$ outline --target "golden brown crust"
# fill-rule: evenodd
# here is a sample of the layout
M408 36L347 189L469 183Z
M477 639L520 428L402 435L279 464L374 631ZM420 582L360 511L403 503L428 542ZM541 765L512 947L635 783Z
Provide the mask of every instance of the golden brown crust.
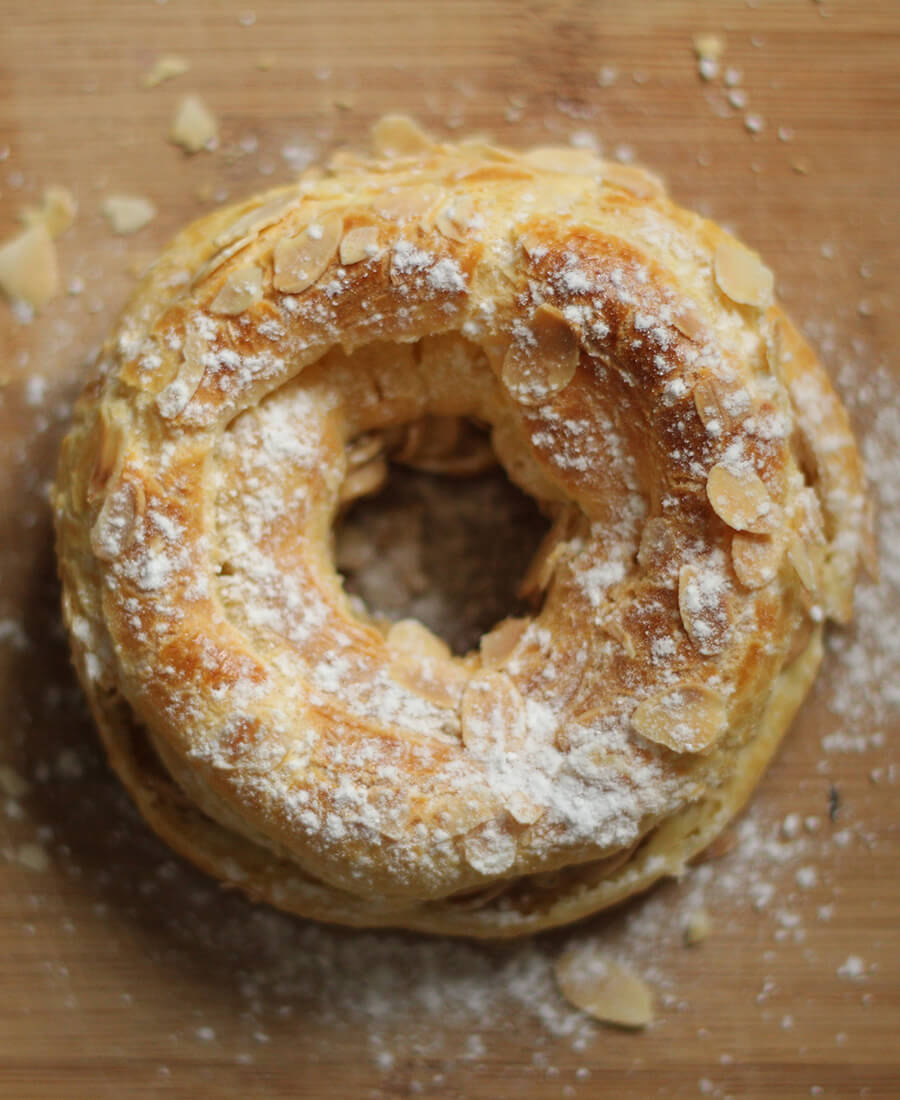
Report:
M340 154L330 168L189 226L156 263L100 354L99 377L83 394L62 453L54 498L65 613L76 661L112 761L150 822L178 849L213 873L291 911L348 924L393 925L476 935L514 935L584 916L679 870L738 810L770 757L816 671L823 617L847 618L867 520L861 466L845 415L816 359L773 301L771 272L718 227L671 204L655 178L564 150L519 154L473 142L441 146L396 118L379 126L375 159ZM351 610L329 556L329 527L339 507L382 483L389 454L426 469L475 470L489 457L465 428L465 417L490 426L492 448L510 476L556 518L524 585L543 604L528 621L501 624L477 651L458 659L419 625L385 630Z

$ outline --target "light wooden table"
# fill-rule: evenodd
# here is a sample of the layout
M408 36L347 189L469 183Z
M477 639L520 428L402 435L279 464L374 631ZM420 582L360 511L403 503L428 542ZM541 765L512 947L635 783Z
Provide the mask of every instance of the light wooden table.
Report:
M141 826L103 764L70 674L58 622L45 482L85 360L134 285L131 269L211 202L288 178L294 164L363 133L384 110L405 108L441 134L484 130L515 143L600 139L609 153L635 156L666 176L676 197L733 226L770 259L785 302L823 349L876 459L890 446L891 365L900 342L897 186L900 181L900 5L893 1L597 2L191 0L1 0L0 13L0 237L13 232L17 210L51 183L69 186L82 207L75 226L58 244L67 294L27 326L0 305L0 758L30 785L20 796L10 771L1 772L0 860L0 1096L18 1098L178 1096L356 1098L431 1097L900 1096L897 794L892 720L883 688L898 689L896 567L864 602L868 622L858 637L843 634L801 719L762 787L740 846L708 870L625 911L524 947L497 950L325 931L254 908L175 862ZM660 1021L642 1035L610 1031L579 1022L553 994L548 960L574 936L609 943L660 988ZM221 121L221 148L189 159L164 140L174 106L187 90L201 94ZM101 198L112 191L146 195L159 207L157 219L133 238L114 238L98 212ZM734 87L699 80L691 42L699 31L718 31L727 42L724 64L740 71ZM680 925L702 896L715 924L708 942L689 951L680 945ZM165 51L186 57L190 72L151 91L138 78ZM898 471L883 456L875 465L890 493ZM800 814L797 836L778 831L789 813ZM841 798L836 822L827 815L831 786ZM896 512L886 511L884 529L899 539ZM748 111L764 124L756 134L744 122Z

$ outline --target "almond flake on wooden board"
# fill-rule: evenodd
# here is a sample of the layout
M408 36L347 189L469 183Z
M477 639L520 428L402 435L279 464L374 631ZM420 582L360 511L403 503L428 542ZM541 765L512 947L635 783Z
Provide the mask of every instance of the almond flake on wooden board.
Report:
M731 239L726 239L718 245L714 258L715 280L721 291L734 302L759 308L765 308L773 302L774 275L754 251Z
M218 140L218 123L215 117L200 98L190 94L180 101L171 125L169 137L172 142L191 154L207 149L213 149Z
M67 188L60 186L50 186L44 190L40 206L26 206L21 213L22 220L28 227L41 222L52 237L56 238L65 233L72 225L78 210L77 200Z
M35 308L41 308L59 293L60 279L56 251L45 223L36 223L0 245L0 288L12 301L22 301Z
M106 197L101 204L101 211L116 235L131 235L146 226L157 214L156 206L150 200L140 196L114 194Z
M688 946L695 946L707 939L712 929L712 923L708 912L703 908L699 908L688 915L683 928L684 943Z
M592 946L578 945L565 951L555 963L554 970L559 989L568 1001L601 1022L625 1028L643 1028L654 1020L654 997L651 988L627 967L613 960L605 958Z
M152 67L141 77L141 83L144 88L149 89L155 87L164 82L184 74L190 70L190 63L185 59L177 55L165 54L157 58Z

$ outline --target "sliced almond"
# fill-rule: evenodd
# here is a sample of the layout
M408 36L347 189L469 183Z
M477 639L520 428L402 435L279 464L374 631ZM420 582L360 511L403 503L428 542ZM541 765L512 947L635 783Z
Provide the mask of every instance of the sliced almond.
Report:
M411 817L411 809L409 797L402 789L390 786L376 786L369 789L366 801L373 807L377 816L376 828L383 834L395 840L402 840L406 835Z
M515 791L504 798L504 804L510 815L520 824L527 825L534 824L546 813L546 807L535 800L524 791Z
M462 698L460 712L463 743L476 757L484 758L521 747L525 732L525 713L523 699L509 676L499 671L481 670L470 679Z
M559 513L544 536L519 586L517 594L522 598L528 599L544 592L549 584L558 564L567 552L567 541L572 536L577 518L575 511L570 508L564 508Z
M599 179L604 176L608 166L591 150L560 146L537 146L522 154L521 159L526 163L541 170L576 175L581 175L594 179Z
M335 212L324 215L297 235L280 240L274 250L274 285L278 290L290 293L296 293L306 289L318 280L328 267L338 249L342 235L343 225L342 217Z
M465 194L456 196L442 208L435 221L435 227L446 238L457 241L465 241L469 235L478 217L476 204L472 196Z
M239 240L251 239L261 231L276 222L292 206L297 204L300 196L293 190L288 194L281 193L246 211L220 232L214 240L214 245L220 249Z
M230 271L209 308L212 313L227 315L237 315L244 312L260 301L263 295L263 271L253 263Z
M516 839L495 821L491 820L480 826L466 837L464 847L467 862L478 872L490 876L494 876L505 873L514 864L517 851Z
M704 334L704 327L702 319L699 313L691 307L683 306L674 314L673 323L682 334L690 339L698 339Z
M167 420L174 419L183 412L199 388L206 368L204 360L207 349L206 339L198 329L191 327L184 341L183 357L175 376L156 397L157 408L161 416Z
M603 185L617 188L625 191L639 199L649 199L665 195L665 187L660 179L643 169L633 165L622 164L615 162L606 162L603 166Z
M372 200L372 208L376 214L390 221L404 222L422 218L426 214L435 206L442 194L436 186L424 184L401 187L383 192Z
M180 101L171 125L169 136L171 141L190 154L206 149L213 149L218 139L218 121L202 100L198 96L188 95Z
M352 229L345 233L340 243L339 250L339 260L342 265L349 266L356 264L364 260L376 257L379 253L379 231L377 226L361 226Z
M645 738L678 752L701 753L710 748L727 728L727 711L722 697L716 692L701 685L683 684L642 701L634 710L631 720L636 731Z
M684 628L697 650L704 655L714 655L722 650L727 642L730 626L730 620L727 597L727 583L723 574L710 563L706 565L689 563L682 566L679 572L679 585L678 589L679 609Z
M777 577L784 554L784 544L782 540L773 536L736 532L732 541L731 555L734 571L742 585L750 589L758 589L764 587Z
M450 658L450 650L447 644L418 620L407 619L398 621L392 624L386 636L386 645L393 654L409 657L446 660Z
M475 829L494 819L501 808L497 799L483 787L474 787L452 795L432 795L427 801L427 811L434 824L451 836L458 836L471 833Z
M561 312L551 305L543 304L535 312L529 324L528 338L514 340L504 358L501 373L502 380L514 398L524 405L540 405L568 386L575 374L579 358L579 346L576 334Z
M390 157L416 156L435 149L435 142L408 116L398 114L383 116L371 129L371 142L376 155Z
M531 620L526 618L506 618L499 623L489 632L482 636L480 643L480 653L483 667L490 669L497 669L506 661L513 652L527 629Z
M114 561L132 544L138 519L143 509L143 493L135 483L122 480L106 495L90 534L91 547L96 557L102 561Z
M26 206L22 213L22 218L26 225L32 225L41 222L53 238L57 238L67 231L73 223L78 209L77 200L67 188L59 186L51 186L44 190L40 207Z
M753 470L715 464L710 471L706 487L708 498L715 512L727 525L736 530L764 534L773 530L777 521L777 509L764 483Z
M44 306L59 293L60 282L56 251L46 225L34 224L0 246L0 288L10 299L24 302L36 308Z
M773 303L774 275L756 253L735 240L727 239L718 244L714 258L715 279L719 287L731 300L740 304L764 308Z
M579 945L564 952L556 962L554 969L557 982L562 993L569 1002L601 1022L627 1028L643 1028L654 1020L654 998L650 987L627 967L602 955L593 948Z
M383 455L379 454L366 464L349 470L340 486L339 495L339 504L345 506L359 498L370 495L378 491L386 481L388 474L387 463Z
M789 542L787 550L787 556L807 592L814 597L820 594L822 587L822 572L821 553L813 553L813 548L809 542L798 535Z
M121 424L109 420L105 412L101 410L96 429L97 445L95 462L87 487L87 503L92 503L96 496L103 491L113 475L122 464L125 434Z

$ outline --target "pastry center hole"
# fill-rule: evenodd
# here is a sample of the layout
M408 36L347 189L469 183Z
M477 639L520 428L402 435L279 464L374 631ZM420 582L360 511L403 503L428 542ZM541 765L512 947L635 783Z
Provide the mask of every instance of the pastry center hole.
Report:
M453 476L420 472L392 465L386 483L377 494L356 499L347 509L335 528L335 560L346 590L361 611L378 620L417 619L445 641L457 656L477 647L480 637L506 616L534 613L534 604L518 597L517 589L549 525L532 499L512 484L500 465L472 476Z

